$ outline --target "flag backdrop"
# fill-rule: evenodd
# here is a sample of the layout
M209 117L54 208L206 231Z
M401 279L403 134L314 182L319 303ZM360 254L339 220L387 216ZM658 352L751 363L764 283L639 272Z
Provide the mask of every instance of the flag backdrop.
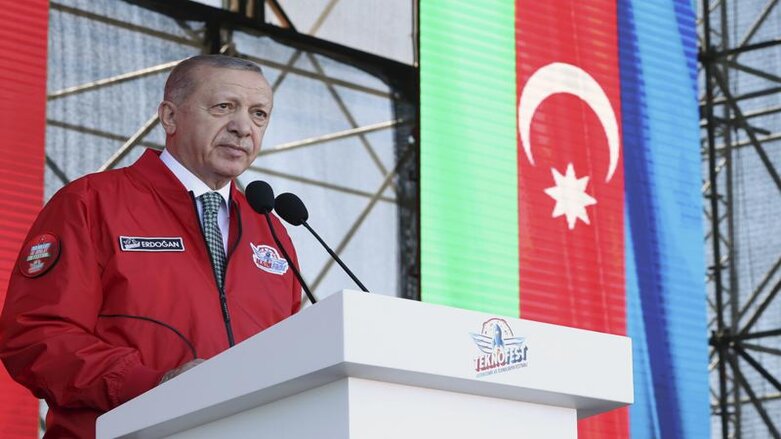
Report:
M562 0L554 2L527 0L424 0L420 3L421 115L421 231L422 297L424 301L630 336L633 342L635 405L580 422L580 438L709 438L709 413L703 241L696 70L695 15L688 0Z
M44 147L46 101L48 15L49 9L48 0L4 2L0 16L0 222L0 308L4 301L10 274L29 228L43 203ZM0 364L0 438L17 439L34 439L38 437L38 400L27 390L11 380L4 367Z

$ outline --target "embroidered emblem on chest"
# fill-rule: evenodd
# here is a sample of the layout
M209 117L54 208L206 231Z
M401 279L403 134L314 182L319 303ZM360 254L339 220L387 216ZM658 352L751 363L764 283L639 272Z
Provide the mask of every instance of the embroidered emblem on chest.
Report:
M280 257L279 254L275 248L263 244L255 245L250 243L253 253L253 261L258 268L269 273L280 275L287 273L288 265L287 261Z
M141 237L119 236L120 250L128 252L183 252L185 249L182 237Z

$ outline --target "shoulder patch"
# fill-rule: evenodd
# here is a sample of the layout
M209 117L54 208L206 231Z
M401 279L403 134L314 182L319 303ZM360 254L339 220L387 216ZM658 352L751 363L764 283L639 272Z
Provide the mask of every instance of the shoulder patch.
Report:
M58 237L51 233L42 233L29 240L22 249L22 256L19 262L19 269L22 275L29 278L34 278L43 275L57 263L60 253L60 241Z

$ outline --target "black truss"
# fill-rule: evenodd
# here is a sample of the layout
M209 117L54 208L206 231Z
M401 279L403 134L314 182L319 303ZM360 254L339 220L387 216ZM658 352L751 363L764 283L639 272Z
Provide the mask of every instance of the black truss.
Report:
M767 309L778 300L781 281L778 276L781 265L781 249L776 262L750 294L741 293L735 239L736 219L732 211L740 194L734 192L733 155L740 147L751 146L762 165L752 172L765 172L781 192L781 177L767 153L770 142L779 140L778 127L761 126L761 118L779 112L778 105L758 109L748 107L757 103L751 99L770 96L781 91L779 73L739 63L736 58L746 53L778 54L781 38L751 42L768 18L779 12L778 0L767 2L737 44L732 44L729 40L737 0L701 0L702 23L699 59L703 74L705 92L700 105L708 172L704 195L709 202L705 213L711 229L706 237L712 247L712 262L708 269L708 281L712 292L709 302L714 315L710 323L711 335L709 342L717 376L717 386L711 392L717 400L712 406L713 416L720 418L721 438L740 437L744 434L742 419L744 411L753 409L767 429L753 433L778 438L780 422L769 413L765 403L777 399L776 395L760 395L745 374L750 371L755 378L762 379L780 393L779 370L770 370L757 359L756 353L781 355L781 349L766 345L781 335L781 329L764 329L778 324L778 320L768 320ZM749 74L765 82L757 88L737 95L731 82L738 73ZM755 330L759 322L766 322L760 330Z

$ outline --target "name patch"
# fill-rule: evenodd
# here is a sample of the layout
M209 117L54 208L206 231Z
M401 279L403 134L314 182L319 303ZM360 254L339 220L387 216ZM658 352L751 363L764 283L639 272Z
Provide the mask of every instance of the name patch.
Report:
M119 236L120 249L123 251L150 252L183 252L185 249L182 237L139 237Z

